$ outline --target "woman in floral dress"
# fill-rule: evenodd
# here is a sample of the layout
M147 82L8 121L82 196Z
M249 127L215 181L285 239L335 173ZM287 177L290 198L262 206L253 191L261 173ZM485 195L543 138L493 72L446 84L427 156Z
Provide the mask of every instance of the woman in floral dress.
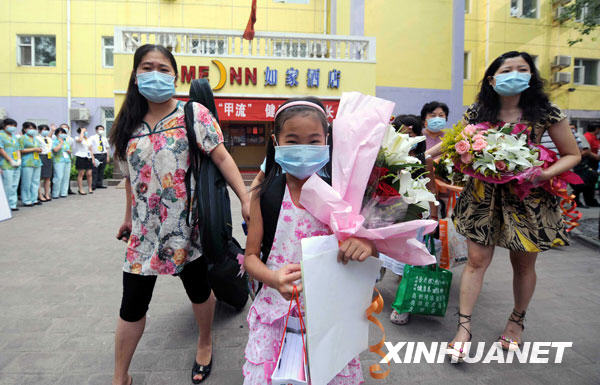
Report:
M535 261L539 252L547 250L555 245L566 245L568 241L559 206L559 199L540 188L533 189L522 201L512 190L512 184L492 184L470 177L458 200L453 217L458 232L468 239L468 261L461 278L458 331L449 346L448 354L460 360L466 355L456 343L471 340L471 315L482 287L485 272L491 261L496 245L509 249L513 273L514 309L507 322L504 331L498 339L505 350L516 350L520 345L525 313L533 294L536 283ZM482 122L501 123L524 123L530 126L529 141L538 145L544 132L548 131L560 154L560 159L533 179L533 183L540 183L569 170L580 161L579 149L564 114L550 102L543 90L543 82L530 55L525 52L510 51L496 58L485 72L477 102L468 108L463 119L468 125ZM440 154L440 145L427 151L428 155L435 157Z
M192 242L192 229L186 225L186 199L185 175L189 166L189 145L197 145L216 164L241 201L243 217L248 219L249 199L241 176L233 160L223 145L223 135L216 120L205 107L197 103L193 104L194 130L198 143L190 144L186 135L184 103L174 99L177 66L173 55L162 46L148 44L137 49L126 97L111 133L110 139L122 169L126 176L126 209L124 222L116 237L128 241L123 270L123 294L115 341L115 365L113 385L128 385L134 380L128 374L129 365L145 326L146 314L158 274L179 275L190 299L199 329L197 351L192 372L192 382L197 383L204 381L210 373L212 362L211 326L214 312L215 300L207 280L207 268L199 242Z

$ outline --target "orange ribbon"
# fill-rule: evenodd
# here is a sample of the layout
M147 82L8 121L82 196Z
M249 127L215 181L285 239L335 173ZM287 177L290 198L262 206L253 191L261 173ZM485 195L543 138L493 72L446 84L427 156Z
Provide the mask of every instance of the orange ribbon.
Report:
M375 287L374 289L377 294L376 298L372 301L371 305L367 308L366 313L368 320L375 324L382 332L382 339L376 344L369 346L369 351L375 353L383 358L387 355L380 349L384 346L386 336L385 331L383 326L379 320L373 316L373 313L380 314L383 309L384 303L383 299L379 291ZM390 362L388 360L388 369L384 372L379 363L371 365L369 369L371 377L378 379L385 379L389 374L391 370Z
M560 203L560 207L564 217L564 221L567 226L569 226L566 231L569 232L579 225L579 221L582 217L582 213L576 210L577 206L574 200L574 196L572 195L564 198ZM571 205L567 208L565 206L567 205Z

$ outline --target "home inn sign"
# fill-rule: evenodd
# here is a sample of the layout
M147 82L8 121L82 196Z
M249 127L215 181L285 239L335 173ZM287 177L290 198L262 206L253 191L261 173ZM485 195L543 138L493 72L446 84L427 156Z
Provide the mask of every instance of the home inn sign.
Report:
M339 89L341 80L341 70L334 69L324 72L319 68L309 68L305 70L300 70L291 66L284 69L267 66L259 70L257 67L240 67L230 66L228 71L221 61L212 59L212 63L217 71L211 71L212 67L206 66L195 66L181 65L181 84L190 83L195 79L204 78L211 79L211 74L216 72L218 80L213 89L216 91L220 90L229 82L230 85L261 85L265 87L274 87L281 83L288 87L293 88L302 85L309 88L315 88L326 87L330 89Z

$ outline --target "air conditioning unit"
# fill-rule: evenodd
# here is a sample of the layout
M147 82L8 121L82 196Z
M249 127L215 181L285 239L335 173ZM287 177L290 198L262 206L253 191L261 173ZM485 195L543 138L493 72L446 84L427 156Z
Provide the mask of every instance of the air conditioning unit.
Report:
M555 72L553 75L552 83L555 84L561 85L568 84L571 82L571 73L569 72Z
M6 109L2 108L0 108L0 120L3 120L7 118L8 117L7 114Z
M561 69L564 68L569 67L571 64L572 59L571 56L558 55L554 57L554 61L552 66L553 68L557 68L557 67Z
M70 115L70 119L71 121L75 121L88 122L90 119L90 114L89 109L85 108L71 108L69 111Z

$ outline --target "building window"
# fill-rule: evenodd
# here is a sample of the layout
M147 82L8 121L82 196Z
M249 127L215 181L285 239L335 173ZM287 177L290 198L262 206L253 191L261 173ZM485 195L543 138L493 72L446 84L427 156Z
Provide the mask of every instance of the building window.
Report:
M573 83L581 85L600 85L599 80L599 60L585 59L580 59L576 58L574 62L573 73Z
M111 35L107 37L102 37L102 49L103 67L110 68L114 67L114 59L113 55L114 47L114 39Z
M463 80L467 80L471 78L470 67L471 69L471 57L470 52L464 52L463 71Z
M27 36L19 35L17 38L17 64L21 66L56 66L56 40L55 36Z
M465 14L469 14L470 12L471 1L469 0L464 0L465 8L464 10Z
M102 124L105 128L107 135L112 127L112 126L114 122L114 108L110 107L106 107L102 108Z
M511 0L511 16L519 18L538 18L538 0Z

